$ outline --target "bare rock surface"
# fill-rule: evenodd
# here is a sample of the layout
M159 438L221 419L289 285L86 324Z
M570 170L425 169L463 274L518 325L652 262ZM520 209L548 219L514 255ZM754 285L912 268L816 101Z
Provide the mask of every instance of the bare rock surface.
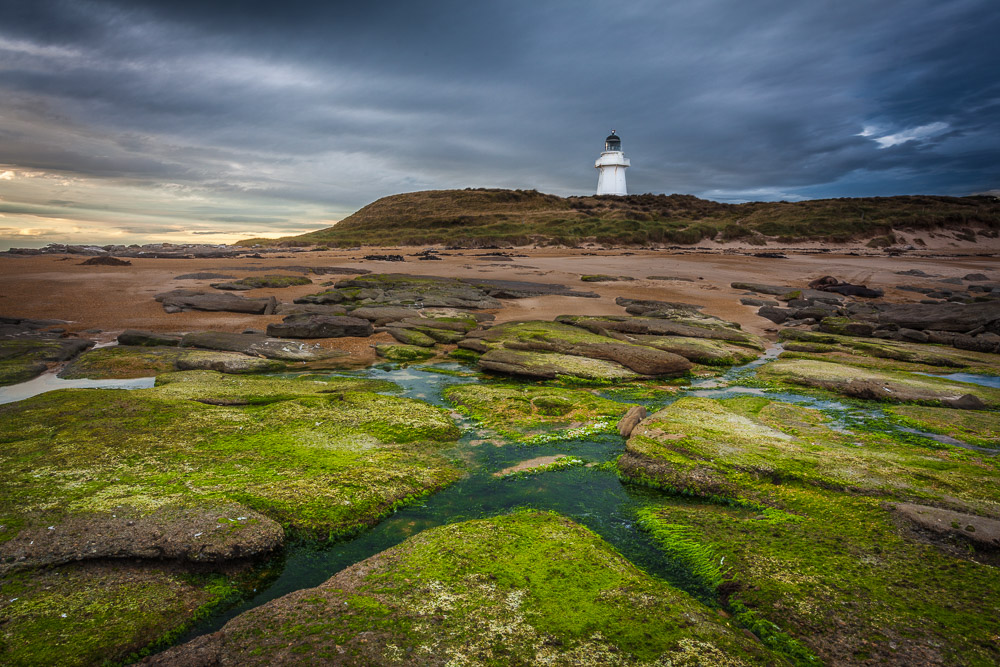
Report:
M298 338L366 337L373 334L372 324L368 320L350 316L303 313L285 317L282 323L268 324L267 331L268 336Z
M958 536L968 540L979 546L991 549L1000 549L1000 520L973 515L942 508L910 503L894 503L893 507L899 514L921 528L940 535Z
M22 529L13 539L0 544L0 574L15 568L44 566L91 559L118 558L140 558L208 562L218 562L267 554L283 544L284 534L279 523L233 502L206 508L162 508L147 516L133 516L124 511L111 515L75 515L53 525Z
M323 348L298 341L272 338L262 334L240 334L221 332L197 332L184 335L181 345L185 347L196 347L206 349L241 352L245 354L262 356L267 358L289 361L313 361L346 356L345 352Z
M274 297L258 298L248 298L228 293L211 293L189 290L174 290L174 291L158 294L155 299L162 303L165 312L172 313L190 310L233 312L255 314L272 314L277 306L277 301Z

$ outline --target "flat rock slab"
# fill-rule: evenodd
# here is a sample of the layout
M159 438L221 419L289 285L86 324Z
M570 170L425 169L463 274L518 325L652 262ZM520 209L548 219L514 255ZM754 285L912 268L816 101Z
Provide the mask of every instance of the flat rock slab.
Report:
M493 349L485 353L477 362L480 369L506 374L538 379L555 379L561 376L602 381L629 380L642 378L643 376L615 362L556 353L546 353L505 349Z
M874 319L881 325L890 324L909 329L960 332L970 332L982 327L994 332L1000 332L1000 302L986 302L966 304L952 303L930 304L892 304L879 309Z
M240 334L220 332L197 332L184 335L181 345L185 347L196 347L206 349L230 351L288 361L313 361L348 356L345 352L323 348L298 341L273 338L260 334Z
M269 552L282 545L284 537L283 528L275 521L237 504L230 503L204 508L178 509L162 508L149 516L75 515L53 525L23 529L12 539L0 544L0 574L15 568L62 564L73 561L110 558L134 558L163 559L202 562L217 562L258 556Z
M551 295L570 296L589 298L599 298L598 294L594 292L577 290L563 285L522 281L503 280L461 279L463 281L484 290L492 297L509 299L526 298Z
M298 338L368 337L374 332L372 324L368 320L355 317L336 315L328 315L304 313L286 316L282 323L268 324L267 331L268 336Z
M150 332L130 329L120 333L117 339L120 345L133 346L178 346L182 338L183 334L167 334L156 332Z
M898 513L919 527L941 535L959 536L972 542L976 545L992 549L1000 549L1000 521L941 508L909 503L897 503L892 506Z
M695 320L684 322L668 319L644 317L608 316L579 316L561 315L556 318L557 322L573 325L600 334L611 332L630 334L662 336L681 336L759 344L758 339L751 334L735 329L707 322L703 324Z
M176 290L156 295L156 300L162 303L165 312L171 313L189 310L196 310L214 312L233 312L253 314L272 314L277 306L277 301L274 297L258 298L248 298L228 293L210 293L188 290Z

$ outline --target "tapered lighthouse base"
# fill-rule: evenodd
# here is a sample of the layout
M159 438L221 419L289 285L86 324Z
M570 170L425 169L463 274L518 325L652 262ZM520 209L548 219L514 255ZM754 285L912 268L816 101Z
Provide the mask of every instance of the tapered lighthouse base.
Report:
M599 171L599 178L596 195L627 195L625 171L630 165L629 159L625 158L623 153L619 151L604 151L594 165Z

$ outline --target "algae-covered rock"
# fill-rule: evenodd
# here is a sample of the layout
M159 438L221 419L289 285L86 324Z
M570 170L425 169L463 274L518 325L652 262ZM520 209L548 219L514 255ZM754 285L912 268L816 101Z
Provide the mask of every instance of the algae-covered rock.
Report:
M565 369L555 374L572 375L567 366L577 362L568 362L562 357L575 356L592 362L603 361L610 362L643 376L673 376L685 374L692 366L684 357L660 349L610 337L558 322L527 321L504 323L490 328L474 339L480 342L484 350L491 351L480 360L481 367L500 372L507 372L504 365L519 369L515 374L537 377L554 377L548 367ZM615 368L593 364L587 379L598 379L602 368ZM535 354L529 356L511 354L515 351L527 351ZM538 357L548 353L552 358L546 362Z
M236 617L219 631L148 659L151 665L202 664L207 655L218 664L264 665L327 662L326 655L345 665L547 664L552 665L714 665L725 666L774 664L776 657L700 602L639 570L594 533L556 514L525 512L490 519L470 521L429 529L386 551L350 567L316 588L296 592Z
M60 390L0 407L0 417L5 425L5 446L0 456L7 482L0 490L0 524L7 526L0 539L12 539L20 529L53 524L73 515L106 513L122 506L143 514L181 502L189 506L222 500L237 502L296 528L325 534L347 532L372 523L405 499L440 488L456 478L458 471L439 452L441 444L456 440L459 432L445 411L418 401L373 393L391 384L343 378L292 379L223 375L204 370L160 375L156 388L139 390Z
M635 341L644 345L676 354L685 358L692 362L713 366L729 366L747 363L757 358L760 353L760 348L755 346L736 344L728 341L680 336L655 336L635 335L630 338Z
M693 586L709 597L719 596L727 610L771 648L796 664L855 664L861 654L876 664L990 664L1000 655L996 645L984 640L993 633L992 601L1000 592L1000 581L990 564L994 547L989 535L977 545L962 537L957 545L929 538L898 521L898 507L909 502L938 509L922 511L988 532L997 526L997 463L957 448L917 446L905 434L859 424L833 429L818 410L757 397L716 400L686 396L643 421L634 431L618 464L623 477L685 496L701 497L700 502L659 503L639 512L640 523Z
M84 353L60 371L59 377L66 379L120 379L146 377L179 370L213 370L225 373L247 373L276 372L285 368L285 364L279 361L233 352L184 349L173 347L155 347L119 345L95 349Z
M80 339L21 338L17 339L0 339L0 387L27 381L45 372L49 363L68 360L94 344L92 341Z
M122 332L117 338L119 345L128 346L152 346L154 347L175 346L179 345L182 337L180 334L166 334L158 332L150 332L130 329Z
M919 370L948 372L963 371L993 374L1000 372L1000 355L983 352L956 349L940 345L924 344L891 340L863 339L829 333L812 332L793 329L783 329L779 334L779 340L783 342L785 352L781 358L810 358L818 360L828 359L832 361L865 367L898 370Z
M484 370L505 374L540 379L555 379L560 378L590 380L604 382L638 379L642 376L614 362L556 353L547 353L502 349L493 349L482 355L478 360L477 365Z
M391 326L387 328L388 333L401 343L411 346L415 346L428 348L433 347L436 343L435 339L423 332L412 328L394 327Z
M6 665L85 666L131 662L128 657L157 641L183 629L239 592L229 578L218 574L194 574L169 571L119 561L115 562L83 562L55 568L46 568L9 574L2 579L3 595L0 601L0 659Z
M487 294L484 290L454 278L400 274L369 274L338 282L332 290L295 300L299 303L341 303L359 306L393 306L482 308L500 308L500 302Z
M422 361L429 359L435 356L436 352L425 347L401 344L379 343L375 347L375 352L377 356L392 362L404 363Z
M757 375L761 378L809 387L824 389L852 397L887 402L914 402L951 407L971 408L1000 407L1000 390L967 383L902 371L868 369L809 359L790 359L776 361L761 368Z
M597 427L611 431L616 421L632 406L596 396L586 390L514 385L454 385L444 391L447 400L484 425L506 436L518 439L541 433L550 433L573 426Z
M631 335L682 336L731 341L763 347L757 337L726 325L722 320L662 318L647 317L605 316L582 316L562 315L556 318L557 322L574 325L599 334L614 332Z

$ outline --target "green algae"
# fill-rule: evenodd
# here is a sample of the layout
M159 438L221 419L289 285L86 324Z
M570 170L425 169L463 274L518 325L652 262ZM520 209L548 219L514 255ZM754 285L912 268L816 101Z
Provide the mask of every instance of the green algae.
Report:
M375 347L375 351L377 356L391 362L402 363L406 363L424 361L435 356L436 352L432 349L418 346L401 344L378 343Z
M607 421L617 421L631 406L599 397L586 390L505 384L485 385L453 385L444 392L445 399L482 424L500 434L518 441L535 441L531 436L548 435L567 437L561 430L577 428L602 421L601 430L607 430ZM568 437L579 437L578 432Z
M254 288L284 288L312 284L311 280L303 276L268 274L270 275L252 276L235 281L231 284L239 285Z
M729 366L747 363L759 357L760 349L755 346L743 345L729 341L681 336L652 336L638 335L633 338L644 345L676 354L684 357L693 362L710 366Z
M896 417L905 425L928 432L948 436L975 446L1000 448L1000 413L984 411L962 410L924 406L902 406L890 407L887 412Z
M734 665L775 664L775 657L698 601L637 569L595 534L563 517L544 512L520 512L491 519L468 521L427 530L369 560L363 569L350 568L317 588L306 590L252 611L226 627L218 641L225 657L242 664L270 664L304 653L317 660L340 653L341 659L359 664L499 664Z
M230 578L220 575L184 575L146 567L97 564L70 565L57 568L11 574L2 578L3 598L0 602L0 660L9 665L44 665L63 666L118 663L140 655L145 647L167 641L179 631L179 618L189 624L240 593Z

